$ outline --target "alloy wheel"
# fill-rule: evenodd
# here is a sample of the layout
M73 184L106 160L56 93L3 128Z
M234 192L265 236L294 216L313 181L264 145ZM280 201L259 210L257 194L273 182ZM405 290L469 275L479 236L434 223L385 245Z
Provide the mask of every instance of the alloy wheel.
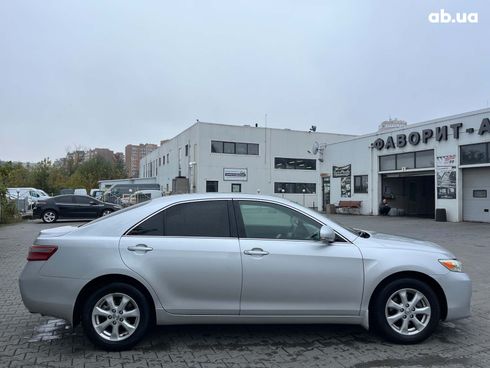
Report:
M43 215L43 220L48 223L54 222L56 219L56 214L52 211L46 211Z
M93 308L92 313L92 325L96 333L101 337L106 340L117 342L127 339L130 336L137 330L140 320L140 309L134 299L123 293L111 293L100 298Z
M403 288L393 293L388 299L385 308L385 317L389 326L395 331L402 335L417 335L425 329L431 320L431 306L426 296L421 292L417 290L409 288Z

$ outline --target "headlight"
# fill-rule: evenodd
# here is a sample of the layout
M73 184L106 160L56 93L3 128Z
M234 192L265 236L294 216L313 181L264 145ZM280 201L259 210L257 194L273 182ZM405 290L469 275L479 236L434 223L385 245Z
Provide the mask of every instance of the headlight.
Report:
M442 265L449 270L455 272L462 272L462 262L456 259L440 259L439 261L441 264Z

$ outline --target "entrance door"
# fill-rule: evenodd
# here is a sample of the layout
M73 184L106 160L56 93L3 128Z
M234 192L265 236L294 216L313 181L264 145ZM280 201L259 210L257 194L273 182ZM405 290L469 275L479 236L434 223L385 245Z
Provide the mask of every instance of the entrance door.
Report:
M463 169L463 217L464 221L490 222L490 168L477 168L473 169Z
M333 243L326 244L318 240L321 224L297 211L285 206L266 202L240 200L235 206L240 234L240 247L242 254L243 278L240 311L242 315L358 315L362 296L363 284L363 266L361 254L356 246L341 239Z
M322 209L325 213L326 210L326 206L331 203L330 202L330 177L328 176L326 177L322 177Z
M435 213L435 181L434 172L429 173L419 173L415 174L411 173L401 174L385 174L382 178L382 196L388 199L388 205L395 210L392 211L401 215L429 218L433 218Z

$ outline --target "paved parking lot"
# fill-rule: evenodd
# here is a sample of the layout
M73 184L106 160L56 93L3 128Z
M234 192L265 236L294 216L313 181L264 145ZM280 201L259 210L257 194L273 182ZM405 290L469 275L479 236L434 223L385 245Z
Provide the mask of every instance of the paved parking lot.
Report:
M23 307L18 289L17 278L24 264L28 247L41 229L51 226L34 221L0 227L0 367L210 367L395 367L490 367L490 361L490 259L490 224L457 223L437 223L430 220L360 216L335 216L335 220L347 225L372 230L409 236L438 242L456 253L473 280L473 305L471 318L451 323L442 323L433 337L422 344L411 346L401 346L386 343L357 326L316 325L244 326L180 326L158 327L133 351L109 353L95 349L86 339L80 326L73 330L61 320L31 314Z

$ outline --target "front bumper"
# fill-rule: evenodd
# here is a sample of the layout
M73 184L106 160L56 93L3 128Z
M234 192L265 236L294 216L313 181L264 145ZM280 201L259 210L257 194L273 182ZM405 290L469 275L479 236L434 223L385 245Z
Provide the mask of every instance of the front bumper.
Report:
M79 293L85 284L84 280L70 278L50 277L40 275L40 270L45 262L41 261L37 262L28 262L25 266L19 278L19 284L21 296L25 307L32 313L38 313L63 319L73 325L73 313L76 300Z
M445 320L448 321L469 317L471 313L471 306L472 284L471 280L466 273L452 272L448 272L447 274L436 277L437 282L440 284L445 294L447 302L447 316Z

